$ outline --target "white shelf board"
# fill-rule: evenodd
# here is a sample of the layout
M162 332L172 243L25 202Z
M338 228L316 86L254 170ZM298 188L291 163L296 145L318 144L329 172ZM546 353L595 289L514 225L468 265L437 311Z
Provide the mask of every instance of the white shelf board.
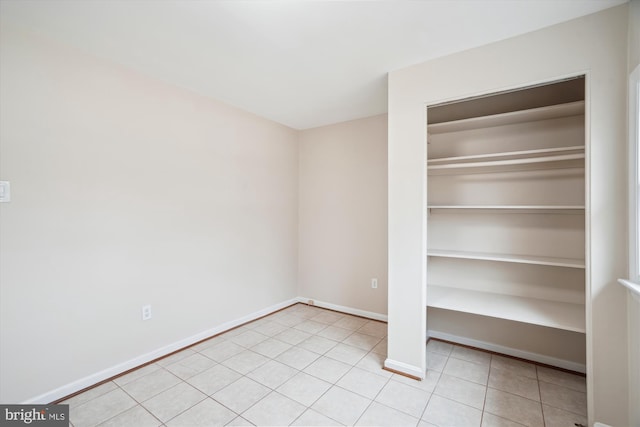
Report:
M584 211L585 207L584 205L428 205L428 209L450 209L457 210L455 209L468 210L535 210L554 211L575 210Z
M511 151L494 153L459 156L440 158L429 159L427 162L429 165L441 163L449 163L466 162L472 160L482 160L516 158L525 158L538 157L551 154L551 155L584 153L585 146L569 146L567 147L561 147L538 149L529 150Z
M531 122L550 119L582 115L584 114L584 100L575 102L524 110L492 115L471 118L428 125L428 133L432 134L459 131L507 125L525 122Z
M519 158L500 160L481 161L476 162L453 163L432 165L428 166L428 171L436 170L451 169L449 170L458 169L488 167L495 167L516 165L535 164L547 163L565 161L585 159L585 153L577 153L575 154L571 154L553 155L541 157L533 157Z
M510 320L561 329L576 332L585 333L585 306L581 304L568 303L477 291L457 288L438 286L429 284L427 288L427 306Z
M465 259L492 261L540 265L554 266L585 269L585 264L584 260L567 258L549 257L522 255L486 253L459 251L427 249L427 256L443 257Z

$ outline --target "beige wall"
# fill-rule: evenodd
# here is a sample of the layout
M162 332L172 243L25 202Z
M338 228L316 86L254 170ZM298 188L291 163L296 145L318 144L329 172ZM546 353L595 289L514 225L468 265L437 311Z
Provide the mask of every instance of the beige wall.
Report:
M521 36L431 61L391 73L389 79L389 360L395 366L405 366L409 372L424 372L424 337L426 333L425 305L426 287L426 226L425 106L450 100L553 80L566 76L587 73L587 155L588 197L587 234L590 244L587 249L587 369L589 422L599 421L613 425L628 425L628 401L619 397L628 395L626 294L615 281L626 273L626 167L626 138L627 4Z
M302 131L300 135L299 162L299 294L304 297L361 310L382 314L387 311L387 115L373 117ZM378 289L371 289L371 278L378 278Z
M295 297L297 268L297 131L142 76L125 69L3 26L0 41L0 103L1 179L12 181L12 202L0 205L1 223L0 254L0 401L4 403L24 401L227 322ZM141 322L141 305L152 304L153 320Z
M640 400L640 297L635 297L628 291L627 302L628 315L629 359L629 415L630 425L640 425L640 405L637 404ZM628 62L628 72L631 73L640 65L640 0L632 0L629 4L629 21ZM635 144L633 132L630 132L630 144ZM635 153L638 148L630 149L630 153ZM634 277L632 271L630 277Z
M640 64L640 0L631 0L629 3L629 19L628 17L629 26L628 35L629 33L628 44L628 71L631 72Z

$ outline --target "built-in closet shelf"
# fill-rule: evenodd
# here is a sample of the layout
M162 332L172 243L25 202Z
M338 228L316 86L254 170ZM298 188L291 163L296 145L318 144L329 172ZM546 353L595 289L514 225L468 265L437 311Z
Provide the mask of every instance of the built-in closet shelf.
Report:
M575 116L580 116L584 114L584 101L573 102L524 110L499 114L471 118L446 122L431 124L428 125L428 132L431 134L460 131L521 123Z
M519 212L526 213L530 212L543 213L555 213L559 212L572 213L584 213L585 207L584 205L427 205L428 209L439 210L460 210L464 211L485 210L509 213L514 212L518 213Z
M567 258L548 257L524 255L502 254L474 252L429 249L428 249L427 256L477 260L515 263L552 266L585 269L585 264L584 260Z
M470 162L504 160L512 160L552 156L559 155L584 154L584 146L570 146L566 147L561 147L502 152L460 156L440 158L429 159L426 164L435 166L441 164L456 164L466 162Z
M432 307L498 318L538 325L572 331L585 333L585 305L579 304L544 300L526 297L507 295L464 289L439 286L429 284L427 288L427 306Z
M569 148L555 149L532 150L517 152L494 153L489 155L470 156L443 158L428 160L428 171L447 170L454 170L476 168L496 168L509 166L532 165L544 166L553 163L580 160L585 159L584 148L568 147Z

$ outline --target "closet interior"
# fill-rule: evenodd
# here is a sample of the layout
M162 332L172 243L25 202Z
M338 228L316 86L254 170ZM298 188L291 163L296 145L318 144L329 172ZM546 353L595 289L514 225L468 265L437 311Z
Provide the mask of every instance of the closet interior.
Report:
M492 318L492 325L500 318L499 328L519 328L514 322L540 327L541 336L557 335L557 345L583 345L580 351L584 356L585 306L585 80L582 76L552 83L431 106L427 110L427 201L427 312L428 326L444 324L438 318L446 315L446 322L469 322L470 315ZM580 335L577 339L566 339L547 328ZM559 351L549 357L558 359L571 352ZM545 354L546 348L528 349L530 353ZM451 330L465 330L462 323ZM499 344L510 348L509 342Z

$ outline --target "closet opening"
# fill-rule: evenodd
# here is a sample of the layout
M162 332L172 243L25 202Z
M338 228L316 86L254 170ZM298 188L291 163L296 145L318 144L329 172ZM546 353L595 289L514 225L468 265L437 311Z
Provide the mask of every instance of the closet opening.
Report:
M582 373L586 372L586 329L585 310L586 260L585 101L585 76L444 103L427 107L427 318L429 336L502 353Z

